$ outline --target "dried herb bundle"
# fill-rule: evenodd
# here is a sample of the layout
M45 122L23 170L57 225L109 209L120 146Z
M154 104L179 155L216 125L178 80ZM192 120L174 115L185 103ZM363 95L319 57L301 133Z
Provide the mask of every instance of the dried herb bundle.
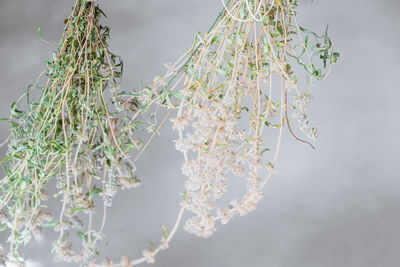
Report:
M296 20L297 0L234 0L225 5L224 9L207 34L196 34L193 46L176 64L167 64L168 72L164 75L157 77L152 84L143 91L143 99L149 101L156 99L159 104L178 111L176 118L172 119L175 128L179 133L179 138L176 142L176 148L183 153L185 161L181 169L187 177L185 198L181 204L183 209L191 212L195 215L187 220L184 227L188 231L202 237L209 237L216 229L218 220L225 225L235 214L244 215L253 210L263 195L263 188L271 175L275 172L279 149L285 127L298 140L308 144L314 148L312 144L296 136L291 126L290 112L306 136L314 140L319 136L316 128L311 126L306 114L311 97L309 89L313 80L322 80L327 76L333 63L337 61L339 53L333 51L331 41L326 33L321 36L298 26ZM232 200L228 206L221 206L218 200L224 196L231 176L247 177L247 191L240 199ZM303 68L308 81L307 89L301 90L301 72ZM272 140L270 131L276 132L276 141ZM270 149L272 152L270 161L265 159ZM267 176L261 177L262 171Z
M53 251L57 260L87 263L96 251L95 246L104 236L102 232L106 217L106 208L110 206L113 198L119 188L132 188L138 186L139 182L135 175L135 166L129 158L130 152L139 147L141 142L134 138L133 132L144 125L138 120L137 103L133 97L126 99L122 92L117 91L123 68L121 59L109 51L108 42L110 33L109 28L98 24L101 17L105 16L101 9L92 1L77 0L72 13L65 21L65 29L61 40L51 59L47 61L47 68L21 98L11 105L10 132L7 156L1 160L6 176L0 181L0 225L3 230L9 229L11 233L8 241L11 245L7 261L22 264L23 259L18 250L21 245L27 243L33 236L42 239L42 227L53 227L59 234L59 239L54 242ZM51 180L55 181L57 192L54 196L63 202L58 214L53 215L47 212L45 202L49 197L46 193L46 188ZM68 235L74 232L82 239L82 250L73 250ZM94 225L96 204L101 204L100 228L94 229ZM28 105L27 111L20 110L19 103L25 98ZM33 91L37 91L42 96L37 100L33 99ZM87 224L82 223L83 215L88 216Z
M144 88L138 93L117 93L117 83L122 74L122 63L118 57L109 52L107 44L109 29L98 24L103 13L92 1L77 0L72 14L66 21L65 32L53 59L48 61L48 68L26 93L29 109L26 113L18 109L18 101L12 105L10 122L11 128L8 156L2 160L7 175L0 183L0 221L5 229L11 229L9 261L23 262L17 247L29 241L32 235L40 237L42 227L54 227L61 237L54 243L54 252L59 260L79 262L84 265L97 266L130 267L144 262L153 263L158 252L167 248L177 230L185 209L194 215L185 222L185 230L202 237L209 237L216 230L218 221L225 225L235 214L244 215L254 209L263 195L263 188L275 170L281 142L285 128L298 140L314 147L311 143L298 137L292 128L290 113L306 136L314 140L319 136L316 128L311 126L306 113L312 97L310 91L312 81L324 79L339 56L332 48L332 42L326 33L320 36L297 25L296 16L297 0L230 0L206 34L196 34L193 46L174 64L167 64L168 72L155 78L152 85ZM129 160L128 156L132 150L139 147L141 142L133 138L133 132L145 125L137 118L154 103L178 112L172 126L180 134L175 146L184 156L183 172L188 178L185 184L186 191L176 223L170 232L163 226L164 234L158 247L143 251L143 257L132 261L124 256L118 264L107 259L98 266L92 258L96 243L102 239L106 210L119 187L130 188L138 185L134 164L152 138L146 144L134 161ZM63 204L57 219L45 212L46 186L50 180L55 180ZM247 178L247 187L244 195L224 207L219 200L225 195L230 179L235 176ZM104 210L100 230L93 229L93 216L97 199L103 202ZM67 235L74 230L82 240L83 249L79 252L73 250ZM33 88L42 92L39 102L30 99L30 92ZM303 68L308 82L307 89L302 89L301 72ZM157 115L153 114L154 122L148 129L157 133L156 121ZM88 213L88 225L83 225L80 216ZM44 88L38 85L44 75L48 79ZM112 105L106 103L105 91L110 95ZM265 159L270 152L270 160Z

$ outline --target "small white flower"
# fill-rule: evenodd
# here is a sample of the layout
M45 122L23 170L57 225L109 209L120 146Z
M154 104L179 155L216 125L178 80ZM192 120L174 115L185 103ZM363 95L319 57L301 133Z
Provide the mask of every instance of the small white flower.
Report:
M143 250L142 254L144 254L142 255L146 258L146 262L149 263L155 263L155 255L154 251L147 250Z

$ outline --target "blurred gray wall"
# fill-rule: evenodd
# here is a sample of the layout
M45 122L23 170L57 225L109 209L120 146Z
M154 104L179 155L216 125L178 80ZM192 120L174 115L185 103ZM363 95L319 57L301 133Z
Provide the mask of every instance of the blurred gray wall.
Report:
M256 211L245 217L238 217L207 240L197 238L180 229L169 250L161 253L153 266L188 267L239 267L243 266L262 267L338 267L385 267L400 266L400 128L399 124L400 74L400 1L396 0L320 0L312 2L304 2L299 14L299 20L302 25L322 33L327 23L335 46L342 55L329 78L313 91L315 96L310 116L321 132L316 151L311 151L306 145L295 142L286 132L278 168L278 172L266 187L266 195ZM129 90L137 87L137 79L147 83L157 74L164 72L163 62L172 62L188 48L196 31L205 31L221 8L219 0L99 0L108 16L112 31L112 50L125 58L125 76L122 86ZM181 155L175 151L171 141L176 133L168 129L168 124L138 164L139 174L143 179L142 188L121 194L115 202L106 229L111 241L101 248L114 260L124 255L136 258L149 241L158 242L161 233L160 224L172 226L178 211L179 192L183 191L184 176L180 172ZM0 117L8 117L10 103L24 93L28 84L32 83L45 66L44 61L51 56L52 48L40 41L36 29L41 26L46 39L58 42L63 28L62 21L69 13L74 0L0 0ZM40 243L33 242L25 252L42 266L74 266L66 264L54 265L49 254L51 240ZM8 136L7 125L3 122L0 126L0 141Z

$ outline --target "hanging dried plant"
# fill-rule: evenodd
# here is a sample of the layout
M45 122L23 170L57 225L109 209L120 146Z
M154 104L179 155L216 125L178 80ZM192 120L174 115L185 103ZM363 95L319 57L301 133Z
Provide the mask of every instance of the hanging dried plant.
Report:
M65 33L53 60L49 61L47 70L26 93L29 109L26 113L18 109L18 101L12 105L11 128L8 156L2 160L7 175L1 182L0 219L5 229L11 229L9 261L23 262L17 249L34 235L40 237L42 227L52 226L61 234L53 246L58 260L79 262L83 265L125 267L154 262L156 254L167 248L178 228L185 209L194 215L186 221L184 229L201 237L209 237L216 230L218 221L225 225L235 214L244 215L253 210L263 195L263 188L275 170L282 136L286 127L294 138L313 147L311 143L298 137L292 128L291 117L297 120L298 128L313 141L319 136L316 128L311 126L306 113L312 97L310 91L313 81L324 79L339 56L333 49L327 32L321 36L298 26L296 19L297 0L232 0L224 4L224 8L207 34L196 34L193 46L174 64L167 64L168 72L155 78L152 85L132 94L116 93L117 82L122 74L122 62L108 51L107 40L110 31L97 23L103 12L91 2L77 0L71 16L66 21ZM175 146L185 156L182 171L187 177L185 194L176 223L170 232L163 225L163 234L160 245L143 251L143 257L131 261L125 256L117 263L107 260L97 265L92 258L96 243L102 239L106 211L118 187L130 188L138 185L134 164L159 128L155 121L149 128L154 133L132 162L127 155L141 143L132 138L134 129L144 127L138 116L154 103L178 112L173 120L173 127L180 134ZM44 211L45 187L50 180L55 179L63 205L57 220ZM230 180L235 176L247 178L246 192L241 198L232 200L225 207L220 201L225 194ZM101 196L104 207L102 226L97 231L91 228L97 195ZM79 252L73 250L67 234L74 230L82 240L83 249ZM39 103L30 99L30 92L33 88L43 91ZM104 94L107 89L116 111L109 110ZM44 88L37 85L44 74L49 78ZM88 213L88 225L83 226L79 216ZM303 68L308 79L300 79ZM305 86L301 85L303 80L309 83ZM270 160L265 159L271 153Z
M209 237L217 229L217 221L226 224L235 214L244 215L253 210L263 195L263 189L268 180L275 171L283 132L286 127L294 138L314 148L311 143L298 137L294 132L290 112L298 123L298 127L308 138L315 140L318 136L318 130L311 125L306 114L312 96L310 92L313 80L323 80L330 71L332 65L340 55L332 50L332 43L326 32L321 36L298 26L296 19L297 0L235 0L224 3L224 9L211 28L206 34L196 34L193 46L176 64L167 64L168 72L164 75L155 78L152 85L143 90L143 101L156 101L161 105L171 109L178 109L177 115L173 120L173 127L180 134L175 147L184 154L183 174L187 176L185 197L181 204L183 209L191 212L195 215L186 221L184 228L188 231L202 237ZM247 192L240 198L232 201L226 206L222 206L219 200L225 195L230 179L235 176L247 178ZM303 76L301 72L305 73L306 79L299 79ZM265 160L270 152L271 160ZM302 81L306 89L302 89Z
M143 123L137 119L141 109L132 97L126 98L123 92L118 92L118 82L121 77L123 68L121 59L109 51L108 42L110 32L109 28L99 24L100 17L106 16L93 1L77 0L72 13L65 21L65 29L61 40L51 59L47 61L47 68L21 98L11 105L10 132L7 156L1 160L6 176L0 181L0 225L2 230L10 229L9 241L10 245L8 261L23 265L24 260L18 250L21 245L28 243L32 236L41 240L43 228L51 227L59 233L59 239L54 242L53 251L57 260L86 264L96 252L95 246L104 236L103 232L106 216L106 210L110 205L118 189L129 189L139 185L139 181L135 175L135 165L129 158L130 152L140 147L141 142L134 138L134 130L143 127ZM62 203L59 213L54 215L49 213L45 204L49 197L45 192L51 180L58 190L54 197L59 199ZM69 240L69 235L78 236L82 239L82 249L74 250ZM26 112L19 108L21 99L26 99L28 107ZM95 214L96 204L100 204L101 217L97 218ZM99 219L101 227L94 229L94 219ZM83 215L88 216L87 223L83 223ZM33 99L35 94L40 94L39 100Z
M187 177L185 197L181 204L181 208L174 226L170 232L163 226L164 234L158 246L142 252L142 257L132 261L125 256L117 263L107 259L100 265L93 262L91 266L114 267L129 267L144 263L153 263L157 254L168 247L178 228L186 209L195 215L187 220L184 227L187 231L202 237L209 237L216 230L218 221L225 225L235 214L244 215L253 210L263 196L263 189L276 168L280 145L285 127L296 140L303 142L314 148L311 143L298 137L292 129L289 117L289 111L297 122L299 128L308 138L315 140L318 136L317 128L311 126L306 114L312 97L310 91L313 81L326 78L340 54L332 50L332 43L326 32L321 36L298 26L296 19L297 0L232 0L224 3L224 8L206 34L196 34L192 47L174 64L166 64L167 73L156 77L151 85L144 88L138 93L133 94L143 106L147 107L155 103L171 110L177 110L177 116L172 120L174 129L179 132L179 139L175 142L177 150L183 152L184 160L182 171ZM247 177L246 193L239 199L232 200L226 207L222 206L219 201L225 194L231 176ZM305 90L301 90L300 70L305 69L307 84ZM272 151L271 160L264 160L268 151ZM275 132L276 139L271 139Z

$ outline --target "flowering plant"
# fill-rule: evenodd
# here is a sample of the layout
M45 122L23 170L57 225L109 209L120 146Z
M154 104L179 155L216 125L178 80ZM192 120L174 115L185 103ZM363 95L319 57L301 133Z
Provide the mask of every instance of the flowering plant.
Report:
M339 53L333 51L332 43L326 32L321 36L299 26L296 20L297 0L235 0L224 3L224 8L208 32L204 34L197 33L191 49L174 64L167 64L168 72L164 75L158 76L144 92L144 98L150 101L157 99L158 104L177 111L177 115L173 120L173 128L178 131L180 137L176 141L176 149L182 152L184 157L182 172L187 176L185 197L181 204L183 209L191 212L195 215L187 220L184 227L188 231L202 237L209 237L217 228L217 221L226 224L235 214L244 215L254 209L263 195L263 188L275 170L283 132L286 127L294 138L315 148L311 143L298 137L291 126L290 111L298 123L299 128L308 138L315 140L318 136L318 130L311 125L306 114L312 96L309 89L302 90L299 85L300 70L304 68L310 89L313 80L322 80L329 74L332 64L337 61ZM233 200L226 206L221 206L218 201L223 197L232 176L247 177L247 192L239 199ZM271 149L273 157L269 160L264 160ZM277 131L275 142L269 132ZM260 174L263 170L267 172L263 178ZM319 65L315 59L321 60Z
M315 148L310 142L298 137L292 127L292 116L297 122L298 127L311 141L318 138L318 130L311 125L306 113L312 97L309 89L314 80L323 80L340 54L333 51L332 43L326 31L322 36L299 26L296 20L297 0L232 0L228 1L208 32L204 34L197 33L192 47L174 64L166 64L168 73L156 77L151 85L133 93L119 92L117 84L122 74L122 61L108 50L109 29L98 24L103 13L91 0L77 0L72 14L67 20L63 37L46 70L25 94L30 109L24 112L17 107L20 100L12 104L10 121L11 131L8 154L2 161L7 176L0 181L0 222L4 229L10 229L10 251L7 260L23 264L23 259L18 252L18 247L28 242L32 235L40 239L42 227L53 227L60 234L53 249L58 260L73 261L85 266L128 267L146 262L152 263L159 252L167 248L179 226L185 210L193 215L185 221L184 229L201 237L209 237L216 231L218 222L225 225L236 215L245 215L254 209L263 196L263 189L276 168L279 150L285 128L297 140ZM176 222L171 231L164 227L160 245L142 252L142 257L132 261L124 255L118 264L107 259L98 265L93 258L96 245L104 236L103 231L106 213L118 188L132 188L139 185L134 164L162 125L167 117L158 126L156 113L152 114L149 128L143 123L141 115L154 104L169 109L167 116L174 111L173 128L179 134L174 146L183 154L182 172L187 178L185 185L186 190ZM62 205L58 220L45 211L46 187L51 180L55 179ZM241 198L230 200L226 206L221 203L232 177L245 177L247 181L246 191ZM133 133L139 128L147 128L153 134L143 147ZM104 204L100 230L93 229L94 211L98 202ZM80 252L73 249L67 235L74 230L81 239L83 248ZM41 91L40 101L33 101L30 96L33 89ZM300 73L304 69L308 85L303 89ZM43 88L39 83L44 75L48 78ZM139 154L131 161L133 149L139 149ZM88 223L84 225L80 217L88 214ZM111 102L106 102L106 91Z
M41 240L43 228L50 227L59 233L59 238L53 243L53 251L57 260L87 263L96 252L95 246L104 236L103 232L107 207L111 206L112 200L118 189L134 188L140 184L135 174L135 166L130 157L131 151L140 148L141 142L133 136L136 129L144 127L137 114L142 110L135 99L118 90L118 82L122 75L123 65L119 57L109 51L108 42L110 31L108 27L99 24L100 18L104 16L103 11L92 1L76 0L72 13L65 21L64 33L52 59L47 61L47 68L21 98L11 105L10 132L7 156L1 160L6 175L0 182L0 222L1 230L10 229L9 241L10 245L8 261L23 265L23 259L18 250L21 245L28 243L32 236ZM46 193L51 181L55 182L58 192L53 196L60 199L62 203L59 214L53 215L47 211L46 201L50 198ZM69 235L74 232L82 240L82 250L74 250L69 240ZM103 204L100 229L94 229L95 209L98 204ZM24 111L19 108L19 103L25 98L29 109ZM88 216L88 223L83 223L82 216ZM41 95L37 101L33 96L37 93Z

